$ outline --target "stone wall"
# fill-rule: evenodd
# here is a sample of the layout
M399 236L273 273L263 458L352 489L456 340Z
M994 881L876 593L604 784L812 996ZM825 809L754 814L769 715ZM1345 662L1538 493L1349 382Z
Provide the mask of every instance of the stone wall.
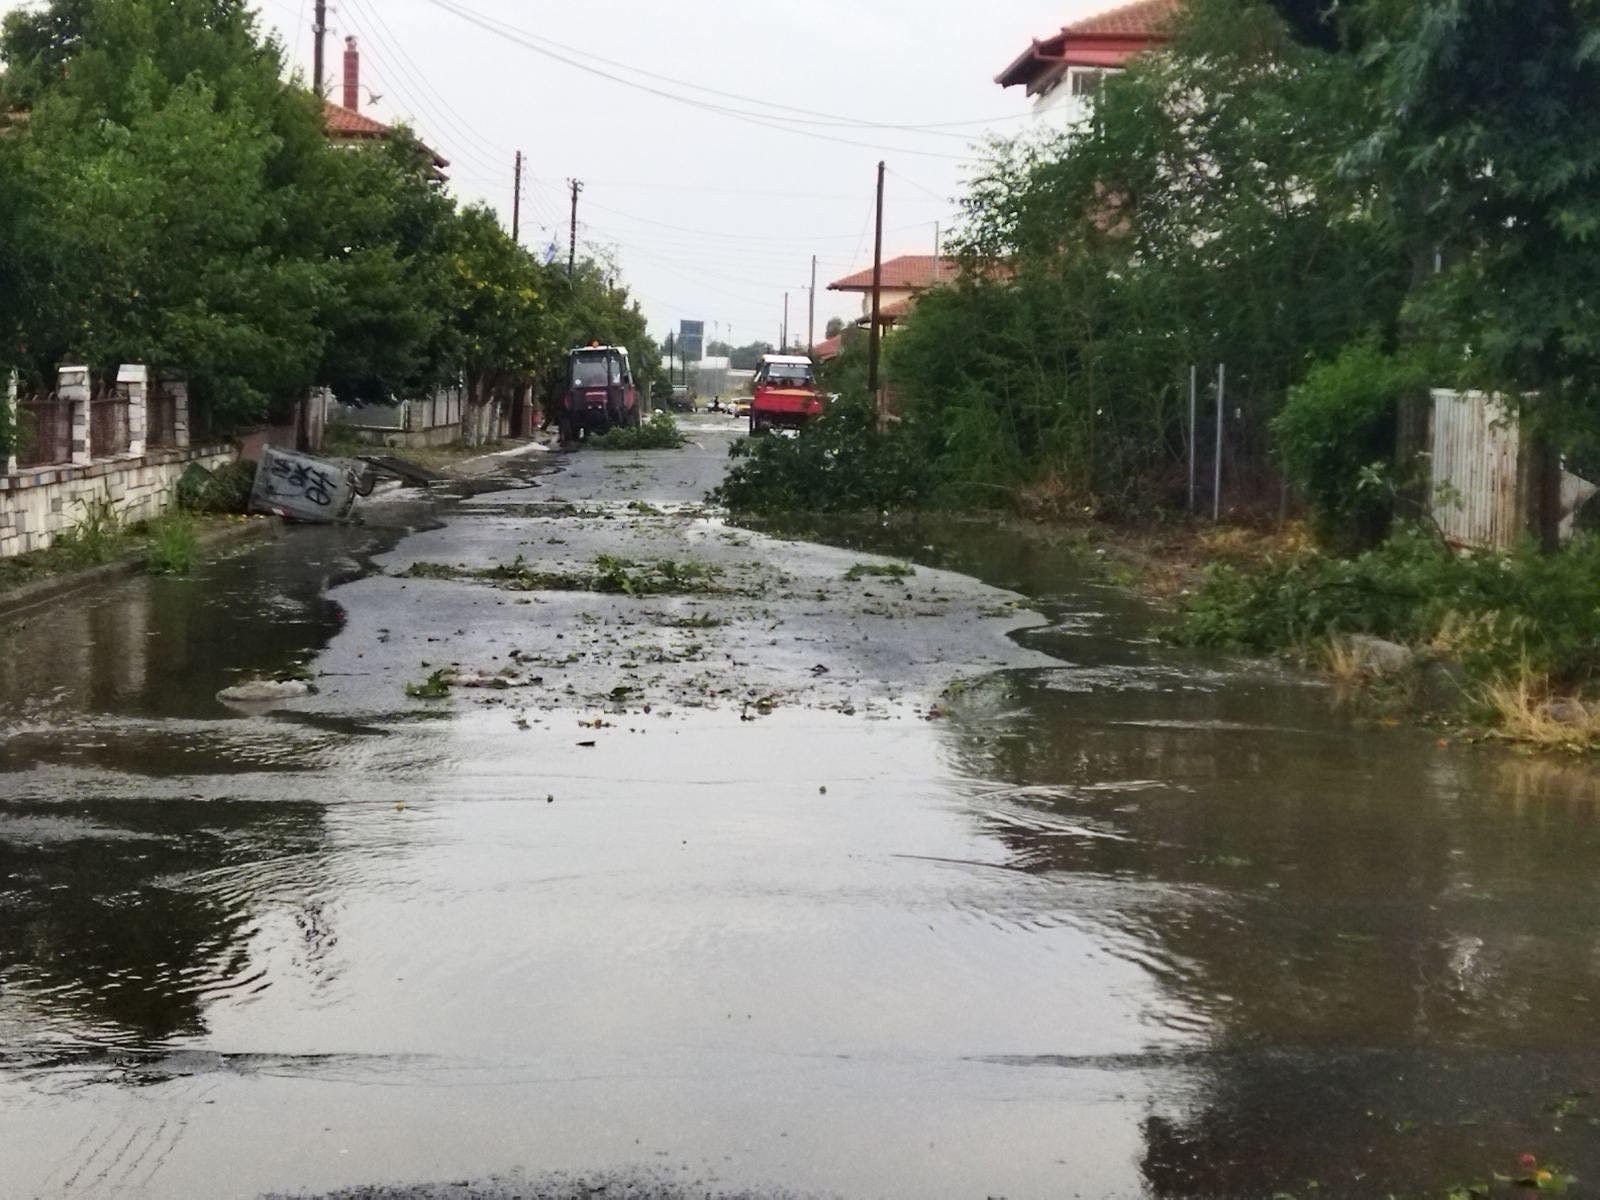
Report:
M177 482L192 462L211 470L237 460L237 452L232 446L154 451L78 465L62 465L24 470L0 476L0 558L48 548L61 533L69 531L81 522L89 504L108 498L125 523L157 517L171 502Z

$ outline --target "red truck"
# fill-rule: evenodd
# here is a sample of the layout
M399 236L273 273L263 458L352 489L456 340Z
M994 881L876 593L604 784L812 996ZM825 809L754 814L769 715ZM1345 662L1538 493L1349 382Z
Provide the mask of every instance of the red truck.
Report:
M772 428L798 428L821 414L825 407L825 397L817 387L811 361L807 357L769 354L762 357L753 381L753 395L750 412L750 432L756 435Z
M569 351L566 390L561 394L557 415L562 442L575 442L585 433L602 433L612 428L641 425L641 415L639 399L625 348L601 345L595 342Z

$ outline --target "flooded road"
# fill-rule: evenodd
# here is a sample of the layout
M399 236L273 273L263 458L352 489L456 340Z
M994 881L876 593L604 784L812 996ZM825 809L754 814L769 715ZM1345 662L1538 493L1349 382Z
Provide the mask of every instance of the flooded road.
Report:
M344 1194L935 1197L1431 1195L1511 1169L1522 1152L1600 1180L1600 828L1596 779L1584 765L1439 744L1427 732L1364 726L1303 678L1159 645L1149 612L1099 579L1071 546L954 519L814 531L829 544L727 525L697 503L725 468L728 429L702 422L683 451L561 456L553 474L509 464L502 489L437 503L410 494L370 508L366 529L293 531L182 580L137 579L55 604L0 633L0 1196L181 1197ZM228 684L305 669L318 691L265 708L231 708L214 698Z

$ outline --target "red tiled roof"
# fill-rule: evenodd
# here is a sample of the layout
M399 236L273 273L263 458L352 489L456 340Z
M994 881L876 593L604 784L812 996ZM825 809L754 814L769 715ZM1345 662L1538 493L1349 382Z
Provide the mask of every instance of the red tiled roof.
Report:
M1049 82L1045 77L1067 65L1119 68L1135 57L1169 40L1172 26L1184 8L1184 0L1137 0L1066 26L1045 39L1036 40L995 78L1003 88L1026 83L1033 91L1034 85Z
M938 282L952 282L959 270L956 260L946 257L936 258L932 255L903 255L883 262L881 274L881 287L896 290L918 290L932 286ZM869 267L864 270L835 281L828 285L829 290L846 291L871 291L874 271Z
M335 137L356 138L385 138L391 133L389 127L364 115L330 101L325 101L324 112L325 128L328 134Z
M1062 33L1068 36L1104 36L1165 38L1182 8L1182 0L1134 0L1136 1L1063 27Z
M356 111L330 101L324 100L324 123L327 136L335 141L346 140L378 140L391 137L391 127ZM424 144L423 149L429 156L436 170L442 171L450 165L448 161Z
M814 359L822 362L826 362L838 357L842 352L843 335L836 335L819 342L811 348Z

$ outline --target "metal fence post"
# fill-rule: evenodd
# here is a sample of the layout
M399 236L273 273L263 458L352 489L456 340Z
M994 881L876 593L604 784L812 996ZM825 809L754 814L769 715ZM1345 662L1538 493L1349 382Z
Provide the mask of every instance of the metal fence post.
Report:
M1219 362L1218 367L1216 411L1216 440L1214 460L1214 476L1213 521L1220 521L1222 474L1222 462L1224 431L1224 410L1226 383L1226 365Z

